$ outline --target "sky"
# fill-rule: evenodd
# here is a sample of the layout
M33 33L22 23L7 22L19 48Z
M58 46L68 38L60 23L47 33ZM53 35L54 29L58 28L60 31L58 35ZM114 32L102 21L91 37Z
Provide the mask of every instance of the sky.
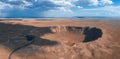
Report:
M120 17L120 0L0 0L0 18L36 18L57 17L79 17L77 16L82 17Z

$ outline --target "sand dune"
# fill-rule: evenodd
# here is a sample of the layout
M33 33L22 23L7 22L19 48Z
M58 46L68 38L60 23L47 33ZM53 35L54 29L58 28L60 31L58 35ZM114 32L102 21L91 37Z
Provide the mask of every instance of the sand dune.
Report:
M11 51L16 48L24 45L28 43L25 37L25 35L29 35L27 34L33 35L36 37L34 43L28 46L17 51L12 55L12 59L119 59L120 57L120 36L119 38L120 32L120 21L116 20L67 20L63 22L63 20L57 21L59 20L50 21L52 20L41 21L35 20L29 21L23 20L25 21L19 20L5 20L7 21L1 20L0 23L0 59L7 59L8 56Z

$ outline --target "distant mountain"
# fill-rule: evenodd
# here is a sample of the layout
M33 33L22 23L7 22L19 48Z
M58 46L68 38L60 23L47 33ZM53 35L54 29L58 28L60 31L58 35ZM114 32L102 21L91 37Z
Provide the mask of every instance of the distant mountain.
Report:
M74 16L77 18L108 18L110 17L102 16Z

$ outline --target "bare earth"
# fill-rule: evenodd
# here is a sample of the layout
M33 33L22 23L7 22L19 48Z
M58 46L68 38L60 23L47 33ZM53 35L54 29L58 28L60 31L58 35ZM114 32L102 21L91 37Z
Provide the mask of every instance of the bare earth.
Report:
M25 37L25 35L29 35L27 34L33 35L36 37L34 43L17 51L12 54L12 59L119 59L120 57L120 20L70 20L63 19L59 20L45 20L47 21L41 20L1 20L0 23L0 59L7 59L10 52L16 48L24 45L28 43Z

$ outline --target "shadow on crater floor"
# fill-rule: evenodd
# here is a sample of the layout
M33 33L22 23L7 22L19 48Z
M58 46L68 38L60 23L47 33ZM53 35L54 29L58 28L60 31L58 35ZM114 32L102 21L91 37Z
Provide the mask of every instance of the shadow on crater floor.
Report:
M103 32L102 31L101 29L95 27L91 28L87 27L84 29L84 33L83 33L85 36L85 40L84 38L83 42L88 42L96 40L101 37L102 37Z
M80 32L85 36L83 40L83 42L88 42L96 40L101 37L102 37L103 32L102 31L100 28L92 27L94 28L88 27L81 27L73 26L69 26L67 27L68 31L76 31L78 34ZM83 32L84 33L82 33L82 32Z

